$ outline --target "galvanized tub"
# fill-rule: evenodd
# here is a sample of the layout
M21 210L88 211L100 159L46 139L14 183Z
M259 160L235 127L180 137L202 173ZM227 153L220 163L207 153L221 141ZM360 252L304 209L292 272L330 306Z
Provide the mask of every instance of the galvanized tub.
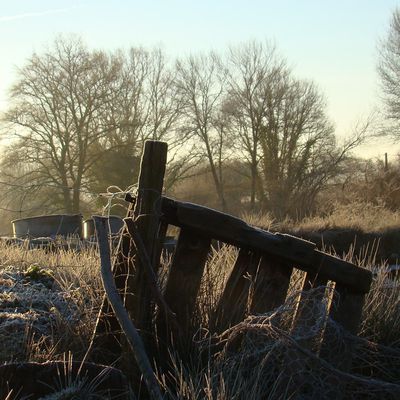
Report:
M83 222L83 238L87 240L95 240L95 231L94 220L91 218L87 219ZM119 233L123 227L124 225L123 219L118 216L112 215L108 217L109 219L109 226L111 235L115 235Z
M82 214L57 214L55 215L45 215L12 220L13 231L14 237L18 238L29 237L52 237L61 236L65 237L72 236L77 236L81 237L82 233Z

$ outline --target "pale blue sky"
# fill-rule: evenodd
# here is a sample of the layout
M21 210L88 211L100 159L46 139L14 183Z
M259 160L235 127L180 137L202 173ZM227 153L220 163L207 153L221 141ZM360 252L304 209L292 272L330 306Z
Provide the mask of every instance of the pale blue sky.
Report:
M34 50L39 52L60 33L77 33L92 47L108 49L141 45L148 47L161 45L171 56L211 49L222 50L228 46L252 39L274 40L279 50L293 68L297 76L314 80L326 96L329 115L336 125L338 135L346 135L357 119L367 116L375 106L379 106L379 89L376 69L378 40L384 36L387 31L392 11L400 2L388 0L296 0L265 1L257 0L210 0L194 1L172 0L67 0L0 0L0 110L4 110L7 104L6 92L15 77L15 67L22 65ZM383 143L364 148L366 156L378 156L386 151L394 155L395 146Z

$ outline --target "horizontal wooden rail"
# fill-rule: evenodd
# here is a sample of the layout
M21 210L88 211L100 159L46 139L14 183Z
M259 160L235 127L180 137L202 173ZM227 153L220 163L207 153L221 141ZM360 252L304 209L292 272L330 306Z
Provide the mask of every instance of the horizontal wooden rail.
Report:
M239 218L208 208L190 203L181 202L162 196L161 210L166 223L180 227L192 229L205 236L239 247L258 251L278 257L295 267L314 274L323 276L342 285L346 286L359 293L365 293L369 291L372 280L372 273L367 270L333 256L317 250L315 244L290 235L276 234L259 229L249 225Z

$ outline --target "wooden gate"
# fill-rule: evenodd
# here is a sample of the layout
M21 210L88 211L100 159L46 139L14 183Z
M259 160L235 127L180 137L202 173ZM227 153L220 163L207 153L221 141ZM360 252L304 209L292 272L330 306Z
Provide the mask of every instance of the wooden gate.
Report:
M249 225L239 218L202 206L170 199L161 195L166 162L167 148L165 142L149 141L145 144L136 198L128 194L126 198L130 205L113 270L116 284L124 300L126 309L140 332L149 353L154 354L153 341L166 342L172 337L176 341L190 341L186 327L189 326L212 241L216 240L238 248L238 255L219 301L216 325L220 331L242 320L249 306L250 313L266 313L285 302L291 277L296 268L306 272L303 291L322 285L327 285L328 281L335 282L335 291L340 297L338 307L330 309L330 316L347 330L354 334L358 332L365 296L370 288L372 276L370 271L318 250L315 244L293 236L265 231ZM94 341L102 348L121 352L117 324L105 299L99 318ZM165 287L162 294L156 281L162 246L169 224L178 227L180 231ZM249 289L249 280L245 278L246 273L257 278L250 306L243 301ZM302 306L294 319L301 322ZM155 303L158 303L158 312L155 318ZM149 263L152 270L148 270Z

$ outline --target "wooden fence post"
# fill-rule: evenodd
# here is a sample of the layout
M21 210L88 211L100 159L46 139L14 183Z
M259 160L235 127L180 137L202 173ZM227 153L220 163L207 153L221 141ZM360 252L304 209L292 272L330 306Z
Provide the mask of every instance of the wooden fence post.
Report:
M353 335L357 335L360 325L362 317L362 313L366 294L357 291L347 286L336 283L330 313L332 320L342 326L346 331ZM326 328L321 350L321 357L328 361L337 368L346 372L350 370L352 362L352 349L345 345L346 340L344 338L341 348L341 343L332 343L330 340L332 334L335 335L335 332L331 333L328 325Z
M240 248L238 255L218 304L216 311L216 318L213 328L220 332L242 321L246 315L248 310L249 292L251 281L256 275L260 259L259 255L245 248Z
M250 312L253 313L265 313L271 311L284 303L287 293L293 268L290 264L283 261L276 257L270 256L263 254L261 258L256 277L254 292Z
M138 191L133 216L136 222L137 230L143 242L155 273L157 273L159 266L159 261L155 259L159 253L159 244L164 238L159 237L160 230L161 202L161 197L165 172L167 156L167 143L156 141L146 141L142 157L139 176ZM152 308L151 293L149 279L146 272L146 268L142 265L139 259L135 255L134 270L130 270L126 282L126 291L125 306L129 314L142 334L145 344L148 344L149 335L152 330L151 325L153 308Z
M295 335L297 331L309 331L319 322L318 319L320 316L320 308L325 297L325 289L328 284L328 279L322 274L307 272L303 283L302 290L299 300L296 312L294 316L292 327L292 331ZM320 335L314 338L312 338L300 341L302 346L317 353L319 352L324 327L322 323ZM317 288L317 287L321 287L319 290L314 292L310 296L310 290ZM327 317L325 313L325 321Z
M127 213L127 217L137 219L138 232L146 247L147 253L152 261L154 270L158 269L158 258L160 251L160 242L165 234L165 229L159 229L161 208L160 202L167 156L167 144L159 141L146 141L142 156L137 198L131 204ZM135 250L130 236L125 227L119 244L113 266L113 273L116 286L124 300L128 313L135 321L136 326L144 332L149 332L151 319L151 307L150 292L144 268L136 262ZM118 322L113 314L108 301L104 297L91 344L91 350L94 354L94 359L104 363L111 363L121 355L121 347L120 328ZM101 352L96 350L101 347Z
M196 300L207 259L211 246L211 239L191 229L182 228L180 232L177 244L170 268L164 296L166 302L175 315L175 321L168 321L163 312L159 313L157 327L160 340L164 342L163 345L173 341L183 350L188 350L191 345L193 332L192 331L192 320L195 309Z

